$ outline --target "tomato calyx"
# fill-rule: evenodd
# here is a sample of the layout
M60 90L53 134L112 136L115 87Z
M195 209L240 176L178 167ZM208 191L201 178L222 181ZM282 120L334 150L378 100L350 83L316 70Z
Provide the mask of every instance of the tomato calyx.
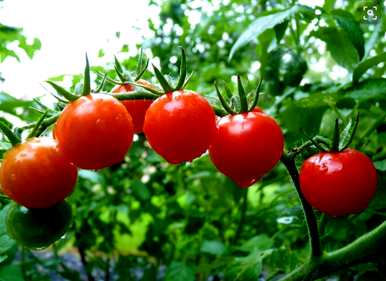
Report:
M252 103L248 104L247 94L242 83L240 75L237 75L237 85L239 101L239 106L233 105L227 101L225 97L230 98L233 96L229 88L225 84L226 95L224 96L221 92L216 81L214 84L218 98L222 106L228 114L233 114L249 112L254 110L258 103L260 91L262 83L262 80L260 80L256 89L254 94L253 92L253 98ZM221 113L220 113L222 115L226 115Z
M37 121L26 126L18 128L12 128L11 125L0 119L0 130L8 139L12 146L16 146L16 145L21 143L22 141L21 135L21 131L28 129L32 129L26 138L26 139L30 139L36 137L38 137L56 120L57 116L55 115L51 115L47 119L48 114L48 110L46 110Z
M177 77L175 86L172 86L166 77L162 73L159 68L157 68L153 63L152 65L154 73L162 89L159 89L153 85L140 84L136 83L134 85L141 87L150 92L159 96L175 91L182 90L185 88L191 77L192 73L187 76L186 58L186 54L184 48L180 47L181 52L180 57L180 61L178 66L179 70L178 79Z
M123 66L119 61L115 55L114 58L114 68L121 82L110 79L109 81L115 84L119 85L123 85L128 84L136 87L136 83L140 82L140 80L143 75L147 69L148 68L149 60L143 53L143 51L141 48L138 60L137 68L136 70L135 77L133 80L131 73L126 69ZM147 84L151 84L149 83L144 83Z

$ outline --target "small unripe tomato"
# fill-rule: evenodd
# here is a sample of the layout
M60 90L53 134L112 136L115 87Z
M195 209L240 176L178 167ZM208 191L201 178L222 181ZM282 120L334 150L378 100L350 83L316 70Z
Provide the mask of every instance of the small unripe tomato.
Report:
M133 121L134 129L134 133L141 133L143 130L143 125L146 111L153 101L152 100L144 99L140 99L136 100L125 100L121 101L131 116ZM112 93L117 93L130 92L134 91L134 87L130 84L129 83L117 85L112 89ZM143 80L145 82L142 82L142 83L147 82ZM141 83L140 80L138 83Z
M377 176L375 168L371 160L364 154L354 149L347 149L340 152L321 152L312 156L303 162L300 172L300 184L301 190L306 200L314 207L322 212L332 216L341 216L360 212L365 209L376 192Z
M43 209L28 209L16 204L12 204L6 214L5 219L7 232L9 236L25 247L33 249L39 249L47 247L62 237L70 225L72 217L71 207L67 203L63 201L49 208Z
M71 194L76 183L77 175L77 168L67 160L59 150L56 140L48 138L33 138L21 144L16 145L5 154L0 171L0 184L5 194L18 203L29 208L46 208L62 201Z
M214 134L216 124L214 111L206 99L194 92L185 90L180 90L165 94L155 100L150 106L146 112L144 126L144 132L151 147L159 154L170 163L175 164L190 161L204 153L208 148Z
M124 158L133 141L133 123L130 115L123 104L112 96L101 94L91 94L86 96L81 97L67 105L57 121L54 131L54 135L58 142L60 151L73 163L78 167L84 169L99 169L119 163L124 160Z
M273 118L264 113L258 108L250 112L224 116L218 121L217 128L215 135L209 149L209 154L212 161L219 171L229 177L234 181L242 188L248 187L260 179L265 174L273 168L280 159L283 151L284 141L283 135L279 126Z

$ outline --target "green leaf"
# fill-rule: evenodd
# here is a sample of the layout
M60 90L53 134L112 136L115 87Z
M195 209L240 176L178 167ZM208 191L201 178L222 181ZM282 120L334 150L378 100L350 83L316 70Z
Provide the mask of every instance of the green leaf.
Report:
M265 234L261 234L250 239L244 243L243 244L239 249L245 252L252 252L261 251L269 249L274 246L273 245L273 240Z
M331 55L337 63L344 67L348 69L352 69L356 65L359 60L359 56L356 49L349 39L345 32L336 28L328 27L323 27L313 33L313 35L326 42L327 48Z
M0 92L0 111L6 112L11 114L16 115L16 108L23 107L25 108L30 106L34 103L32 101L22 100L17 99L10 95L4 92Z
M230 281L256 281L261 273L262 269L262 256L258 253L254 252L246 257L238 257L233 260L226 269L225 274L225 280Z
M346 34L350 41L356 49L358 53L359 57L359 59L362 59L364 55L365 50L364 45L365 44L364 39L363 32L361 28L359 23L357 22L352 14L346 11L342 10L338 9L340 10L335 10L331 12L332 15L335 19L342 30L344 30Z
M103 184L104 182L105 181L103 176L99 173L94 171L88 170L84 170L80 169L78 173L79 177L83 178L84 179L88 180L95 183L99 183Z
M15 241L10 238L7 234L6 230L6 226L5 217L10 205L5 206L0 212L0 256L2 256L3 260L7 258L8 257L7 252L16 245Z
M10 238L7 234L3 234L1 235L0 236L0 255L2 255L2 256L9 250L13 247L15 246L15 241Z
M377 79L369 79L364 81L360 83L355 87L345 91L343 94L356 100L359 102L362 102L370 100L386 100L385 90L386 88L386 79L384 78L381 78Z
M382 62L386 62L386 52L383 53L378 55L367 59L358 64L355 68L353 72L352 80L354 84L358 82L361 77L367 70L376 65Z
M275 34L277 43L279 44L281 40L285 34L285 32L287 28L289 21L287 20L279 24L274 27Z
M194 270L190 267L181 262L173 261L169 266L166 273L165 280L166 281L194 281L195 279L195 274Z
M374 164L375 168L380 171L385 172L386 170L386 159L379 161L375 161Z
M221 241L215 240L206 240L202 243L200 251L203 253L212 254L212 255L219 256L223 254L226 250L225 246L224 245Z
M365 57L367 57L372 49L374 49L374 47L379 41L377 40L381 39L379 37L383 36L384 32L383 21L379 21L375 26L374 30L372 31L369 39L367 39L365 46Z
M266 30L274 27L277 25L282 23L290 17L301 10L306 8L300 5L296 5L292 7L284 10L270 12L258 18L253 22L248 27L241 35L237 40L234 45L233 45L229 55L229 60L231 60L236 51L250 42L255 39Z
M131 188L134 195L136 197L140 200L143 201L145 201L149 199L151 195L146 185L139 180L134 180L132 183Z
M21 269L22 268L18 265L9 265L1 267L0 268L0 281L24 281L23 275Z

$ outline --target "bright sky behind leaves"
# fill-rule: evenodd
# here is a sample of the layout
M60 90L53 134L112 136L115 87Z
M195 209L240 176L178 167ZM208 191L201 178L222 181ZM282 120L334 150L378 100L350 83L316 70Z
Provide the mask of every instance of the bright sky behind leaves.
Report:
M19 62L13 58L7 59L1 66L1 72L6 81L0 85L0 89L16 97L23 97L28 98L46 93L40 83L50 77L62 74L73 74L82 72L84 67L84 56L87 51L91 63L102 62L97 60L98 50L103 49L106 54L105 61L112 61L113 55L118 53L123 44L132 46L141 41L142 36L150 36L147 27L147 15L157 15L158 11L153 7L149 7L146 0L65 0L4 0L0 9L0 18L2 23L11 26L22 27L27 38L39 38L42 43L42 47L31 61L22 51ZM116 39L115 32L120 32L120 38Z

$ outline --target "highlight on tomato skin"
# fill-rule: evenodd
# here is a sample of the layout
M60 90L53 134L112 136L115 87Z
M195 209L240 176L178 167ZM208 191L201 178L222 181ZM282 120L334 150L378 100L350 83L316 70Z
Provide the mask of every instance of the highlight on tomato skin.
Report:
M77 168L66 159L59 150L57 142L55 140L45 137L28 139L26 142L17 145L10 149L4 156L0 171L0 183L3 193L19 204L29 208L46 208L62 201L71 194L75 186L77 178Z
M110 95L100 94L92 94L82 97L68 104L63 111L56 123L54 135L58 141L60 150L68 159L78 167L84 169L100 169L121 162L124 158L132 143L134 131L132 119L125 107L122 103Z
M312 156L304 161L300 171L300 184L301 190L306 200L315 208L331 216L343 216L360 212L366 208L376 192L377 178L376 170L371 160L364 154L354 149L350 148L340 152L321 152Z
M254 111L237 114L230 114L223 117L218 121L215 135L209 149L210 158L217 169L237 183L240 188L247 188L256 182L274 167L280 159L283 151L284 143L284 138L281 130L279 126L273 118L266 114L259 108L255 108Z
M48 208L40 209L28 209L22 206L12 203L6 213L5 219L7 234L19 244L30 249L41 249L47 247L55 242L65 234L72 220L72 213L70 205L64 201Z
M195 92L186 90L180 90L165 94L156 99L150 106L145 115L144 130L145 135L151 147L160 155L170 163L175 164L191 161L200 156L207 150L211 141L215 131L216 121L215 113L207 100Z
M131 116L133 121L134 129L134 133L143 133L143 127L145 115L147 110L153 101L146 99L140 99L136 100L124 100L120 102L124 105ZM134 91L135 87L128 83L124 83L126 84L121 84L117 85L112 89L112 93L119 93L130 92ZM143 80L143 82L139 81L139 83L144 83L147 81Z

